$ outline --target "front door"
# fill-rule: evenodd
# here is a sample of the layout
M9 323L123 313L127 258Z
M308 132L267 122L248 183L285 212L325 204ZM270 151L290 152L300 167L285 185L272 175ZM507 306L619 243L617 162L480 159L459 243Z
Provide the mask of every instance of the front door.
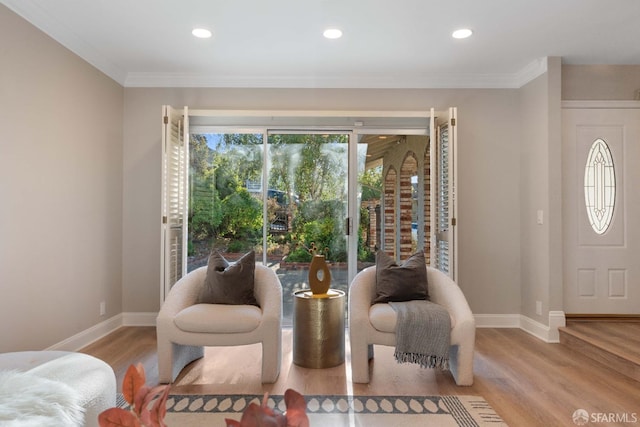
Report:
M581 314L640 314L640 192L640 168L635 164L640 157L640 109L564 109L563 114L563 200L564 256L564 308L566 313Z

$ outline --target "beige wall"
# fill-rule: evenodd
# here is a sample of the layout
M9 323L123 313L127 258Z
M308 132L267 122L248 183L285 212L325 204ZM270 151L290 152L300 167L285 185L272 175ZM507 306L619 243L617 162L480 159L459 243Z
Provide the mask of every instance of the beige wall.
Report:
M123 88L7 9L0 5L0 247L0 326L0 352L45 348L70 337L122 311L121 253L122 212L122 136ZM99 303L106 301L107 315L99 317Z
M562 65L562 100L635 100L636 91L640 90L640 65Z
M159 308L160 252L160 170L161 106L166 103L176 107L234 109L334 109L409 110L442 109L452 106L458 106L459 168L459 263L459 281L475 313L507 314L520 312L520 198L519 194L520 148L519 90L404 90L222 89L195 89L127 88L125 92L123 232L123 310L129 312L154 312Z
M528 83L520 89L521 131L521 169L520 173L521 239L520 257L521 261L522 314L543 324L548 324L548 311L553 310L562 310L561 218L561 169L560 144L561 126L559 118L560 112L560 81L561 67L559 58L548 58L548 72ZM541 315L536 313L536 302L541 303ZM538 211L542 212L542 224L538 224Z

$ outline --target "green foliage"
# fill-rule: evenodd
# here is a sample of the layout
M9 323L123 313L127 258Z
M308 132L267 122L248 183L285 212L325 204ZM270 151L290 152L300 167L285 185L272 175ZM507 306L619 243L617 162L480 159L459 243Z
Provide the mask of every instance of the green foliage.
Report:
M220 152L221 156L228 160L233 172L236 176L239 183L242 187L248 181L260 181L262 176L263 155L261 134L223 134L223 144L220 148Z
M311 262L312 256L308 250L303 247L297 247L290 252L287 256L287 261L292 262Z
M318 249L318 253L326 255L327 260L335 262L343 262L347 260L346 241L342 220L345 216L345 209L343 203L335 201L313 201L302 203L297 215L294 219L293 224L295 241L298 245L296 249L303 248L307 250L314 244Z
M210 176L212 175L214 167L214 152L208 147L206 137L203 135L191 135L189 151L190 171L193 176L201 177L206 180Z
M292 219L291 228L295 239L292 243L286 234L280 234L277 240L270 235L268 251L277 251L276 246L290 245L289 260L309 261L311 257L306 248L313 244L322 249L327 248L325 253L331 262L346 261L347 255L344 227L347 171L346 163L348 146L346 135L325 135L282 134L269 136L270 164L268 189L276 190L294 199L285 205L272 199L267 200L267 217L270 224L285 212ZM229 240L227 251L246 251L262 240L263 214L262 201L246 189L248 182L261 182L263 161L262 135L244 134L192 134L190 145L190 188L189 227L191 240L199 241ZM380 198L382 184L381 170L367 171L360 178L364 200ZM358 258L369 257L368 249L364 248Z
M253 245L249 242L245 240L232 240L228 242L226 249L229 252L236 253L243 252L247 251L251 249Z
M374 168L365 170L360 176L358 180L362 190L361 200L363 201L380 199L382 195L382 167L381 166Z
M307 248L316 247L319 254L325 254L328 259L333 259L332 245L334 240L335 222L334 218L330 217L326 217L305 223L303 229L300 240Z
M293 134L279 134L269 136L271 163L269 183L270 188L276 188L290 194L295 193L301 201L324 199L328 200L342 198L345 192L344 187L346 180L347 135Z
M242 188L247 182L261 179L262 162L261 135L243 134L197 134L190 137L190 184L189 229L191 240L198 241L206 240L216 237L229 237L255 240L256 235L261 235L260 230L262 226L262 204Z
M235 192L223 199L221 203L223 219L221 225L221 234L226 237L245 239L258 238L262 233L262 207L260 202L255 198L244 188L237 188Z
M203 240L207 238L215 236L223 218L222 206L219 199L218 194L213 187L212 183L195 183L192 190L191 204L189 214L190 223L189 228L191 237L196 240Z
M188 227L191 239L196 240L202 240L214 236L222 220L222 213L218 194L215 188L214 161L214 154L207 144L206 138L202 135L195 135L191 137L190 150L190 191L189 222Z
M360 220L358 236L358 254L357 259L360 261L375 261L375 253L369 249L367 242L365 240L365 236L367 236L370 223L370 219L369 210L365 208L361 207L360 210Z

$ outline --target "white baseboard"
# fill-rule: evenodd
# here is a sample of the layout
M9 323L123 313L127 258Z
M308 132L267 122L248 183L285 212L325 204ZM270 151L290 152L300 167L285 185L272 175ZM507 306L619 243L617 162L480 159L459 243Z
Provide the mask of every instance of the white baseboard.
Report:
M155 326L156 324L157 312L128 312L123 314L123 326Z
M69 351L77 351L105 336L123 326L155 326L156 318L158 313L151 312L147 313L127 312L116 315L85 330L47 348L44 350Z
M559 332L558 328L566 325L565 319L565 315L563 311L552 311L548 313L549 319L549 324L548 326L522 315L521 318L521 329L542 340L548 343L559 343Z
M548 326L521 314L479 314L474 316L476 321L476 327L481 328L518 328L548 343L559 343L559 335L558 328L566 325L565 319L565 315L563 311L551 311L549 314L549 324Z
M566 317L564 311L549 311L549 329L550 327L549 336L549 342L558 343L560 342L559 331L559 327L566 327Z
M476 314L474 316L476 323L476 328L519 328L521 323L519 314Z
M70 337L45 349L46 350L71 351L76 351L107 335L122 326L123 314L119 314Z
M526 316L522 315L520 328L526 332L548 343L549 330L549 326L543 324Z

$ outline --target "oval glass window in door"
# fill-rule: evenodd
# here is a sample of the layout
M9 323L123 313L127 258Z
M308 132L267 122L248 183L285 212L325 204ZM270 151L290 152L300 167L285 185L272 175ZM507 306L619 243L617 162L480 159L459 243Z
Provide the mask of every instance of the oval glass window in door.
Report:
M594 231L598 234L604 234L607 230L611 223L613 216L615 201L616 186L614 165L612 156L608 146L603 139L596 139L592 145L589 152L585 168L584 188L586 209L590 223Z

